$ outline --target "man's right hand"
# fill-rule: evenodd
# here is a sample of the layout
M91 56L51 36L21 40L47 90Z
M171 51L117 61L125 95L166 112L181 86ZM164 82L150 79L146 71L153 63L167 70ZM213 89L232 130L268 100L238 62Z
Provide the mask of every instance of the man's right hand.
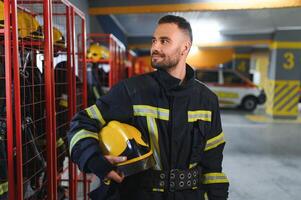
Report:
M123 174L120 172L118 172L114 170L110 171L107 175L106 178L114 181L118 183L121 183L122 182L124 178L124 174ZM112 164L114 165L118 163L123 162L127 160L127 158L123 156L124 157L109 156L111 155L105 155L104 157Z

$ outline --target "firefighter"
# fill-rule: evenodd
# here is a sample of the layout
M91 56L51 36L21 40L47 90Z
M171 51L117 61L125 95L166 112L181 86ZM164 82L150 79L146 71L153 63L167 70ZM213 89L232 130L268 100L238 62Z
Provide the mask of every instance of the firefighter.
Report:
M100 188L92 192L92 199L147 200L204 200L206 195L210 200L224 200L228 198L228 189L229 183L227 177L222 171L223 150L225 145L224 134L222 130L217 96L204 85L195 79L193 69L185 62L192 43L192 31L189 23L182 17L167 15L160 19L152 37L151 56L151 66L157 70L150 73L124 80L115 85L107 95L103 96L92 106L76 114L72 121L68 134L69 148L72 160L85 172L96 174L102 180L112 180L108 181L102 181ZM116 163L122 162L127 158L123 156L115 157L104 155L100 151L98 133L112 120L118 121L132 125L138 129L151 147L156 164L150 169L126 177L115 168Z

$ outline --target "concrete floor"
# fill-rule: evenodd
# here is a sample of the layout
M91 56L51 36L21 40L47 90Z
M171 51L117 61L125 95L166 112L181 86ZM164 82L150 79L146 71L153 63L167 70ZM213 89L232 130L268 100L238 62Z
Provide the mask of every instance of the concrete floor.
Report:
M231 110L221 110L223 127L227 143L224 153L224 160L223 167L230 181L230 193L229 200L301 200L301 124L267 124L251 122L244 117L247 113Z

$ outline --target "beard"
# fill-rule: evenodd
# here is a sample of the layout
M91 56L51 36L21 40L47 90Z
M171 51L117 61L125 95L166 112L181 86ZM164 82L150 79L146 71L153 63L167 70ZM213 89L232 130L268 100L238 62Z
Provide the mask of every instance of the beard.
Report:
M151 56L151 66L156 69L165 69L163 70L169 69L174 67L179 63L180 57L179 53L175 54L174 53L172 57L168 56L164 55L166 54L161 54L154 52ZM154 55L159 56L161 57L159 58L161 61L158 60L158 58L153 58Z

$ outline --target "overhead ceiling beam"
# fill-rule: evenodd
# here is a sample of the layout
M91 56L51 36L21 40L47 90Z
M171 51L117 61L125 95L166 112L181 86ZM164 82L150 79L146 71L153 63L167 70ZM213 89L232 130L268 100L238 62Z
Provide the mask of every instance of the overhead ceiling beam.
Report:
M301 0L240 0L242 1L236 0L225 0L224 2L218 1L220 2L203 2L197 3L167 4L148 5L126 6L109 6L91 7L88 14L95 15L121 14L147 13L156 13L175 12L179 12L202 11L215 11L230 10L253 9L276 8L301 7Z
M234 41L236 40L230 41L213 42L211 43L200 44L196 45L199 46L201 48L218 48L233 47L252 46L258 46L258 45L267 47L271 47L273 43L273 41L269 39L263 39L261 40L252 40ZM150 43L145 43L141 44L130 44L127 46L131 49L148 49L152 46L151 45Z
M202 48L217 47L233 47L250 46L263 45L268 47L272 44L272 40L265 39L263 40L253 40L235 41L229 41L213 42L211 43L203 44L197 45Z

